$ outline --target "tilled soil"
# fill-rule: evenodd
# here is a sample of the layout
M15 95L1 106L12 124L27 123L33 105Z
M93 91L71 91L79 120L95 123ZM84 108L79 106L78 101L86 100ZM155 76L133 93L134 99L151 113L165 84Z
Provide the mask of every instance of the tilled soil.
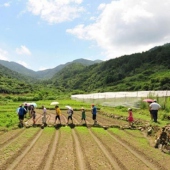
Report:
M159 149L155 149L150 143L147 137L143 135L143 133L138 130L122 130L118 128L112 128L112 126L117 125L124 126L128 125L128 121L112 119L99 114L97 117L97 125L93 125L92 115L88 111L86 115L87 117L86 125L81 123L81 112L75 110L73 117L73 124L70 122L67 126L67 115L66 111L62 111L61 122L61 126L58 121L54 127L55 115L55 110L49 110L47 116L47 126L42 128L40 125L42 124L42 117L41 110L37 110L36 125L32 128L32 119L27 120L26 127L20 129L12 130L8 132L0 133L0 170L54 170L80 170L138 170L169 170L170 166L169 162L170 158L168 154L162 153ZM108 129L102 128L102 126L108 126Z

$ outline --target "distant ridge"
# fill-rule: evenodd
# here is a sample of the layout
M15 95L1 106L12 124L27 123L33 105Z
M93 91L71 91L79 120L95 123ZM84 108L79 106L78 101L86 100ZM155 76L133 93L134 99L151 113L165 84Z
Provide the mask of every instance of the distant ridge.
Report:
M104 62L101 60L94 60L94 61L86 59L80 58L81 59L77 59L70 62L68 62L64 64L59 65L53 68L39 71L34 71L25 67L22 65L15 62L11 61L0 60L0 64L6 67L11 70L15 71L26 76L28 76L39 79L48 79L53 77L54 75L55 74L61 70L68 65L74 63L79 63L85 66L93 65L94 64Z

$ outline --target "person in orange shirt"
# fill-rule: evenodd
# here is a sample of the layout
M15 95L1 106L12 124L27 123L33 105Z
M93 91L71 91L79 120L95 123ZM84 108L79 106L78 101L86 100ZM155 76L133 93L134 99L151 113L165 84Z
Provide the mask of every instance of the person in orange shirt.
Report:
M56 115L54 124L56 124L57 118L59 121L61 125L61 118L60 120L61 112L61 111L58 105L55 106Z

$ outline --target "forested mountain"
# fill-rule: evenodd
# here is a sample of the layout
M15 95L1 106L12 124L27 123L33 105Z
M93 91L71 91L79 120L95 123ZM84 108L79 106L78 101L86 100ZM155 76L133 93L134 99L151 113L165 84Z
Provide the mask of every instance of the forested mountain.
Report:
M93 60L95 61L84 59L80 58L82 59L78 59L71 61L73 62L68 62L65 64L63 64L59 65L52 69L50 69L39 71L36 72L37 77L41 79L47 79L51 78L58 72L63 69L67 66L72 64L73 63L79 63L85 66L88 66L96 63L100 63L104 61L100 60Z
M54 68L50 69L43 70L39 71L34 71L25 67L24 66L19 64L15 62L11 62L2 60L0 60L0 64L8 68L9 68L9 69L22 74L26 76L30 76L38 79L48 79L53 77L54 75L55 74L61 70L68 65L72 64L73 63L80 63L84 65L84 66L88 66L93 64L96 63L100 63L103 61L101 60L93 60L95 61L84 59L76 59L78 60L74 60L71 62L67 62L69 63L59 65Z
M15 62L10 61L0 60L0 64L8 68L9 69L22 74L27 76L36 77L36 72L32 70L27 68L22 65Z
M138 53L130 55L126 55L121 57L86 67L84 67L81 65L73 65L62 70L54 75L54 76L51 80L55 86L66 89L72 91L76 91L93 92L116 91L124 91L129 90L127 91L142 90L170 90L170 44L165 46L161 46L143 53Z
M37 82L37 80L33 79L33 78L22 75L16 72L11 70L4 66L0 64L0 93L12 93L16 94L23 93L27 93L33 91L33 86L31 85Z
M20 74L10 70L0 64L0 92L9 93L26 93L35 92L40 97L49 95L49 93L53 94L57 92L58 94L62 92L75 94L78 93L103 92L110 91L127 91L150 90L170 90L170 45L166 45L157 47L145 52L128 55L123 56L118 58L90 65L82 63L73 62L65 64L63 68L60 64L60 68L61 67L58 71L54 72L54 76L50 79L37 82L29 77L20 75ZM52 90L56 90L55 92Z

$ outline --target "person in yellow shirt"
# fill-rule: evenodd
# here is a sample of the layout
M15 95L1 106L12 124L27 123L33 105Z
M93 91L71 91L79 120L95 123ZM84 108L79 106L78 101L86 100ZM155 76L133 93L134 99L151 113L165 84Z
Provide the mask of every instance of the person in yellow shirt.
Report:
M57 118L59 121L61 125L61 118L60 120L61 112L61 111L58 105L55 106L56 115L54 124L56 124Z

